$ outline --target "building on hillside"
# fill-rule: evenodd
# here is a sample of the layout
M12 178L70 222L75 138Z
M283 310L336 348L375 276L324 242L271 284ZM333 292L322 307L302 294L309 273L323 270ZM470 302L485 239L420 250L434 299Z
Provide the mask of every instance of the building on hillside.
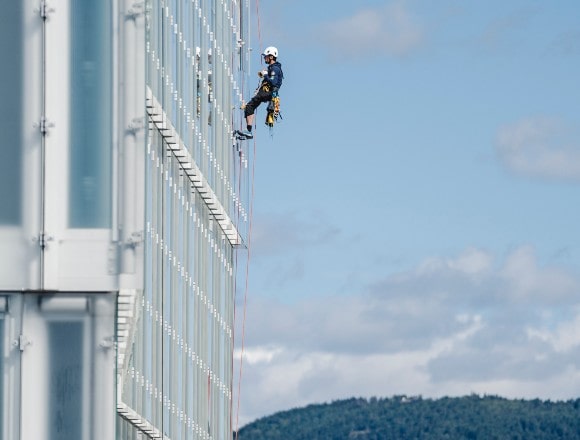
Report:
M248 218L248 151L231 134L242 124L240 107L248 80L249 46L249 0L23 0L6 2L0 15L1 96L0 105L0 318L0 440L179 439L222 439L231 438L235 267L235 250L246 242Z

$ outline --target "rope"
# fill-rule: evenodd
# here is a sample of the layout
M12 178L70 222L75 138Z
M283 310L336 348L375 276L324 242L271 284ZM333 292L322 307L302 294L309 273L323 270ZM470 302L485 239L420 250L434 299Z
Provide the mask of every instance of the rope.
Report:
M236 305L237 303L237 285L238 257L239 253L235 251L234 262L234 272L235 274L233 282L233 300L234 298L233 307L233 319L234 325L231 348L232 352L231 367L231 376L230 389L233 390L234 372L234 359L233 355L235 347L235 335L236 337L235 324L237 321L236 313L237 309ZM239 172L236 180L234 175L234 181L237 181L237 193L239 198L242 190L243 151L240 146L240 141L236 141L236 149L234 152L239 157ZM230 400L230 426L233 427L233 396ZM237 205L236 212L236 227L238 227L240 223L240 207ZM235 173L235 166L234 171Z
M260 51L260 59L263 52L263 49L261 35L260 15L259 10L259 0L255 0L256 6L257 25L258 33L258 39Z
M238 440L239 416L242 377L243 365L243 359L245 344L245 326L247 310L247 302L249 279L249 270L251 255L251 246L252 224L255 187L254 183L256 156L256 141L254 137L253 149L253 153L251 187L251 192L249 218L248 243L248 250L246 262L245 286L243 310L242 329L240 360L238 383L238 395L236 413L236 440Z
M235 440L238 440L239 430L239 419L241 395L241 387L243 368L243 360L245 345L245 328L247 312L247 301L249 286L249 269L251 257L251 244L255 187L256 146L256 135L254 135L251 180L251 190L249 212L249 219L247 245L247 253L245 277L245 284L243 308L242 329L239 368L237 402L236 415ZM261 33L261 28L259 4L259 0L255 0L256 10L258 39L260 50L260 60L263 51ZM234 324L235 322L236 308L234 300Z

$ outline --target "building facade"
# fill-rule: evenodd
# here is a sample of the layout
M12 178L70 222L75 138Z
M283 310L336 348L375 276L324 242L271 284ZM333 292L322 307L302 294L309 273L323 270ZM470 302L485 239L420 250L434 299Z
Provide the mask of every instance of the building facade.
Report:
M249 0L105 0L22 0L7 2L0 17L0 52L4 66L0 71L0 131L0 289L0 439L20 440L139 439L222 439L231 438L234 334L235 253L247 238L249 151L231 135L242 124L240 106L246 92L249 57Z

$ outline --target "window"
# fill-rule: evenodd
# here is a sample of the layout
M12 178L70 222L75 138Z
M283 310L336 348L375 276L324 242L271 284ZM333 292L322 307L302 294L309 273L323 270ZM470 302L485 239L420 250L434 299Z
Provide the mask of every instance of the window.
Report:
M82 439L83 404L84 372L83 338L84 334L84 326L82 321L54 321L48 323L49 367L49 400L48 404L50 440L75 440Z
M22 55L23 51L22 20L23 1L9 1L2 5L2 12L0 16L0 56L2 60L2 67L0 71L0 82L3 86L0 102L0 130L2 137L0 144L0 225L19 225L21 221L21 199L22 195L21 186L22 138L21 116L22 110L22 92L23 64Z
M71 1L71 114L70 203L69 225L73 228L108 228L111 224L111 176L112 136L112 43L111 2L103 1Z
M0 362L0 394L5 400L0 399L0 439L45 440L81 440L113 438L115 413L114 328L115 294L49 294L43 295L14 293L5 297L0 296L0 348L2 355ZM33 424L26 422L32 413ZM25 422L20 424L21 416Z

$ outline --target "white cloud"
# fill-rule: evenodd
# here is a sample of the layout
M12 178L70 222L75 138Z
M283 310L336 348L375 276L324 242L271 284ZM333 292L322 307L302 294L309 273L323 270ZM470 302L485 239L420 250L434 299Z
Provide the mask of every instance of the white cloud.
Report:
M476 274L486 272L490 267L492 260L492 258L490 254L481 250L473 248L470 248L456 260L450 262L450 267L462 271L467 274Z
M385 6L373 9L363 9L358 11L352 16L321 25L318 39L326 44L335 55L346 56L364 57L369 55L374 56L403 56L415 49L421 44L423 37L423 30L407 8L407 2L402 0L389 3Z
M241 415L242 425L260 416L312 403L356 396L422 395L428 397L477 393L497 394L508 397L564 399L577 395L580 391L578 355L580 344L580 276L564 269L539 265L532 247L521 246L500 261L484 250L470 248L454 258L432 258L410 271L387 277L358 295L318 297L291 304L283 304L275 300L254 298L249 305L246 337L247 353L242 382Z
M533 248L528 245L517 249L509 255L499 275L505 282L506 294L516 300L524 300L532 298L540 300L544 303L557 303L578 296L578 283L575 277L563 270L556 267L538 268L536 261Z
M258 347L253 347L243 350L237 348L234 352L234 358L238 358L243 355L243 360L251 365L255 364L264 363L271 363L275 356L276 356L284 350L280 347L266 347L256 346Z
M541 340L550 344L556 352L563 353L580 348L580 311L577 311L575 319L558 324L554 330L545 327L539 328L535 328L531 327L527 329L528 338L532 339L536 338Z
M442 258L431 258L422 263L418 271L420 273L424 273L432 271L450 270L469 275L475 275L487 272L490 269L492 261L492 256L483 250L474 248L467 248L461 255L456 258L440 259Z
M499 130L497 138L497 151L501 160L507 168L518 174L527 176L557 179L580 180L580 135L578 131L553 118L539 117L531 117L503 127Z

